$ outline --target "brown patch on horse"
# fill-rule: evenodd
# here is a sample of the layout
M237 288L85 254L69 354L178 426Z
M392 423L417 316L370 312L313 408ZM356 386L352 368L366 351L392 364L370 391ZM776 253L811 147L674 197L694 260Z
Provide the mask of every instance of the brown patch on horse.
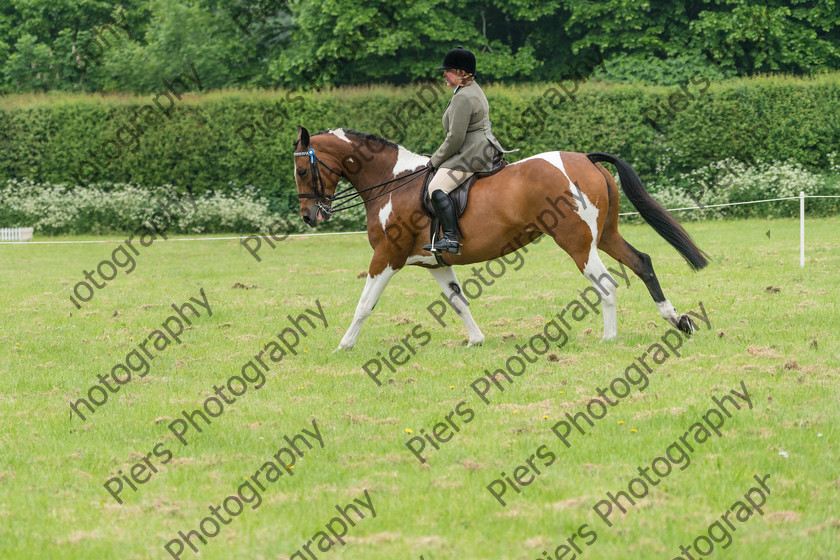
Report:
M447 264L466 265L496 259L523 247L542 235L549 236L572 257L580 271L598 288L604 291L602 303L605 321L605 338L615 337L615 290L618 286L599 257L598 248L627 266L644 281L664 318L685 332L694 331L687 315L678 316L662 292L648 256L632 247L618 234L618 188L611 174L598 162L605 161L617 166L623 189L645 220L695 268L706 266L706 258L675 219L645 191L633 169L620 158L603 153L547 152L509 165L495 175L476 181L460 223L466 235L459 255L446 254ZM416 168L399 170L395 182L394 169L402 154L410 166L423 159L380 138L353 131L322 133L311 136L301 127L298 140L314 150L317 158L349 180L366 207L368 240L374 251L368 271L368 278L352 324L339 347L349 348L392 275L407 264L437 269L432 254L422 248L428 236L429 221L420 208L420 192L425 174ZM296 180L300 196L317 192L306 169L310 161L301 156L295 157ZM484 341L467 308L450 301L474 338ZM311 198L300 198L301 213L310 226L319 202ZM450 276L432 273L444 291L461 291L452 272L445 273ZM339 177L325 172L320 187L330 201Z

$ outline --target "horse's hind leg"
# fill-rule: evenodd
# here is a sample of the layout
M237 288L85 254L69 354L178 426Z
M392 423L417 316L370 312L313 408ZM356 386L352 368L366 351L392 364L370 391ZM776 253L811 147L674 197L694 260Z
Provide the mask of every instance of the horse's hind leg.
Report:
M590 252L587 261L581 270L584 275L591 283L601 302L604 324L604 333L602 341L614 340L617 335L617 301L616 294L618 283L609 272L594 247ZM589 288L580 294L588 302L584 296Z
M654 271L651 259L648 255L637 250L620 236L616 228L611 232L604 232L598 247L621 263L627 266L644 282L658 309L661 316L675 327L688 334L693 334L696 327L687 315L678 315L674 307L664 295Z
M554 231L554 228L546 228L556 243L572 257L581 273L590 281L595 292L592 303L584 296L591 288L587 288L580 295L591 307L601 302L604 324L604 333L602 341L613 340L617 335L617 315L616 294L618 283L611 275L602 261L598 252L597 241L598 237L597 224L598 209L575 184L576 199L580 201L581 209L572 209L580 216L580 221L566 221L566 216L561 212L564 222L564 226L561 231Z
M601 303L604 323L604 333L602 341L613 340L617 335L617 315L616 294L618 283L609 272L600 257L592 239L597 237L597 231L593 230L594 236L588 232L583 223L577 229L567 230L553 236L555 242L573 258L580 271L592 284L592 288L587 288L581 293L581 297L591 306ZM595 293L591 303L586 294L593 288Z

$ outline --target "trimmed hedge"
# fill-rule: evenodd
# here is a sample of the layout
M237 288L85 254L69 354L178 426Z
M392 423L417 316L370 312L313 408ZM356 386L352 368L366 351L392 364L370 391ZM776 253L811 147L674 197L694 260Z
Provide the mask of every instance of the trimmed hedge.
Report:
M185 195L179 196L171 186L143 187L127 184L122 185L100 184L94 187L77 187L70 193L63 187L24 181L10 180L0 184L0 225L12 227L34 227L39 234L96 234L130 232L147 220L155 220L159 200L173 209L172 199L180 199L184 209L174 210L167 226L169 232L188 233L238 232L250 234L260 230L289 233L310 231L301 219L297 208L285 211L271 209L270 201L252 187L242 187L234 193L210 193L190 199ZM701 203L705 209L677 213L679 221L748 217L796 217L800 211L797 200L718 208L717 204L796 196L803 190L807 195L840 195L840 166L833 154L829 173L814 174L793 163L760 163L754 166L731 160L720 161L700 168L678 179L652 182L645 185L666 208L694 207ZM364 206L357 206L336 214L328 222L319 224L319 231L363 231L367 225ZM830 215L840 213L840 198L810 198L806 203L808 216ZM621 206L626 212L633 207L621 193ZM630 216L629 221L640 221L639 216Z
M230 193L251 184L280 210L293 203L292 143L298 122L314 131L342 127L383 135L419 153L432 153L444 138L440 118L451 92L437 83L398 88L382 86L305 92L281 91L227 91L185 96L171 104L165 92L155 96L94 96L55 94L4 97L0 109L0 180L27 178L38 183L69 184L96 175L96 182L189 188L193 194ZM537 84L509 87L485 85L496 135L506 147L522 148L511 160L550 150L603 151L617 154L632 164L646 182L664 176L675 177L710 163L726 159L797 162L813 172L828 167L828 156L840 142L840 74L825 74L814 78L762 77L712 83L698 72L682 88L588 83ZM93 160L96 154L104 166L95 175L89 163L79 173L82 162ZM142 127L143 133L135 144L131 119ZM108 160L101 155L104 144L112 156L119 147L123 153ZM250 147L241 138L253 126L254 138ZM273 131L265 126L266 115Z

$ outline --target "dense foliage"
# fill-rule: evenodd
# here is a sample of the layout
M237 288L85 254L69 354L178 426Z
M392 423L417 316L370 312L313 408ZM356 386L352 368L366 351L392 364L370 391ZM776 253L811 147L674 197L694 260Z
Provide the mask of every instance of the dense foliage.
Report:
M186 96L97 96L62 94L15 96L0 108L0 180L28 178L36 182L78 184L103 181L154 186L170 184L196 192L234 192L239 186L252 185L270 199L286 199L294 193L291 152L298 122L314 131L342 127L382 135L418 153L432 153L444 138L439 119L451 91L427 84L401 87L346 88L316 92L272 91L246 92L234 91ZM563 85L486 86L494 131L505 146L522 148L511 160L549 150L613 152L634 165L646 182L661 176L674 177L726 158L796 162L815 172L828 167L828 156L840 143L840 73L809 79L770 77L712 82L699 73L680 86L612 85L590 81L563 89Z
M724 161L742 162L754 179L724 196L705 188L704 200L758 195L770 179L767 193L809 184L808 193L837 187L830 177L819 184L790 178L836 171L831 155L840 143L840 9L833 0L704 0L700 2L586 2L379 0L363 3L340 0L127 0L117 3L99 0L0 0L0 180L4 222L35 221L41 231L111 231L141 215L140 202L165 185L209 201L197 221L178 225L184 231L251 228L272 216L284 215L295 208L291 145L298 122L314 131L342 127L381 135L420 153L431 153L442 141L440 115L450 94L433 70L448 49L460 43L478 53L479 81L489 97L494 131L504 145L522 149L511 160L548 150L605 151L621 155L667 202L683 206L688 195L714 183ZM40 217L39 205L60 206L63 212ZM77 189L73 201L61 202L69 189ZM256 200L261 212L241 201ZM355 214L340 228L360 220Z
M199 199L200 212L171 226L177 231L252 231L281 217L298 229L291 153L297 122L317 131L340 126L383 135L421 154L433 151L443 138L439 117L451 93L431 84L402 87L346 88L317 92L271 91L246 92L234 91L181 96L180 100L154 96L56 94L13 96L0 113L0 224L37 226L39 231L54 233L125 231L152 211L151 201L164 184ZM679 86L612 85L596 82L519 86L486 86L496 134L505 145L522 149L507 158L514 160L547 150L608 151L625 158L640 172L649 190L669 208L798 195L838 193L837 147L840 143L840 73L813 79L770 77L729 80L715 84L699 73ZM796 204L784 203L695 212L682 218L755 215L792 215ZM364 222L362 212L340 214L329 228L358 230ZM809 212L837 212L837 198L809 201Z
M639 81L669 85L683 81L700 69L711 77L730 77L779 72L800 75L840 69L840 7L832 0L683 0L628 2L622 0L538 2L531 0L373 0L363 3L347 0L125 0L119 3L97 0L0 0L0 92L12 93L55 90L154 92L163 78L193 63L208 90L227 87L302 88L325 85L357 85L383 81L401 85L427 78L447 50L460 43L478 53L480 75L484 80L557 81L583 71L618 81ZM588 64L596 55L603 65Z
M77 188L71 193L61 186L23 181L10 180L0 184L0 223L10 227L34 227L39 234L104 234L132 232L148 220L157 222L158 200L173 208L167 224L160 222L171 233L251 233L262 231L304 233L313 231L303 223L296 208L283 207L253 189L243 188L231 193L206 193L191 199L185 194L178 194L171 186L147 187L128 185L99 184ZM702 209L674 213L680 221L751 217L797 217L800 204L795 200L727 207L715 207L720 204L799 196L800 191L810 195L840 195L840 166L834 160L830 168L827 173L814 174L795 163L757 163L753 165L731 160L715 162L697 170L687 177L661 177L645 186L664 207L676 209L702 205ZM333 215L329 221L318 226L318 231L365 231L366 219L363 205ZM840 212L840 198L810 198L805 202L809 217L831 215ZM621 212L633 212L633 207L621 194ZM172 200L180 200L184 210L175 209ZM642 221L638 216L629 216L627 220Z

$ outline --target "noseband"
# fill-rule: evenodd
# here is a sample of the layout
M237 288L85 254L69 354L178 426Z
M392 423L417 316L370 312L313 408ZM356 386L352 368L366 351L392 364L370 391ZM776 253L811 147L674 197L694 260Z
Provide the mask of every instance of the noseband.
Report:
M340 178L343 177L343 171L335 171L316 156L312 147L307 152L294 152L293 156L309 156L314 193L298 193L298 199L316 198L316 206L329 218L332 214L358 206L363 205L413 183L419 174L430 174L434 169L428 166L422 167L402 176L365 188L357 189L351 184L344 190L331 195L325 193L319 167L316 161L322 165ZM401 183L374 196L368 195L368 198L356 203L351 203L354 198L361 197L362 193L390 185L396 182ZM332 206L333 201L338 201L337 207Z
M330 195L326 194L321 176L319 163L336 175L340 178L344 175L342 172L336 171L330 167L315 155L315 150L311 147L307 152L295 152L293 156L309 156L310 168L314 193L298 193L298 199L314 198L317 207L328 217L332 214L331 205L332 201L336 198L336 195Z

